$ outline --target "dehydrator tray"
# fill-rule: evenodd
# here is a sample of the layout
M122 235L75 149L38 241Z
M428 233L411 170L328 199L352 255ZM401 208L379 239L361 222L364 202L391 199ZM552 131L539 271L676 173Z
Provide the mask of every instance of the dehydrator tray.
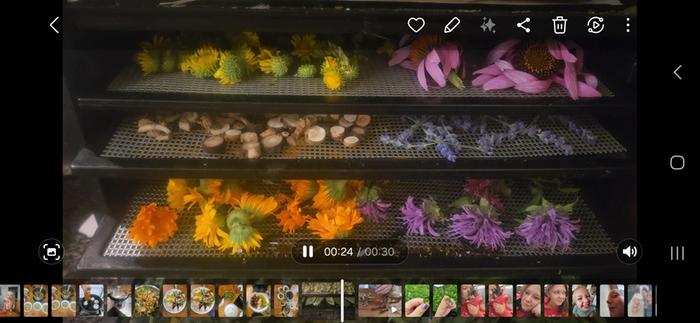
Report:
M397 66L389 67L386 60L373 56L361 65L361 73L359 78L348 83L342 90L336 92L327 89L319 77L304 79L288 76L278 78L266 75L258 75L234 85L220 85L216 79L198 79L182 72L162 73L144 76L136 65L128 65L122 69L107 87L107 92L145 94L181 94L251 96L319 97L354 97L365 98L369 97L410 98L487 98L510 99L553 98L569 98L569 94L564 87L554 84L546 91L538 94L530 94L511 89L504 90L484 91L478 87L471 86L470 80L465 80L465 89L461 90L449 85L443 88L433 88L425 92L420 86L414 72ZM614 93L603 84L599 83L599 90L604 97L614 97Z
M277 153L263 153L262 159L287 160L323 160L356 159L370 160L411 159L443 159L434 149L430 148L420 150L416 149L407 150L380 142L379 137L384 134L394 137L409 125L398 116L383 115L374 116L365 137L357 147L349 148L342 144L329 139L319 145L309 145L287 146ZM202 149L202 141L209 136L202 130L187 132L176 130L172 139L165 141L158 141L137 131L137 118L125 118L117 128L99 156L111 159L159 160L210 159L240 159L240 144L228 143L224 154L207 154ZM574 119L579 127L587 129L598 138L594 144L588 144L563 125L546 117L541 117L537 123L544 131L550 131L558 136L564 136L573 149L574 155L587 157L626 152L626 148L592 117L584 116ZM487 159L555 157L568 157L551 144L545 144L538 140L524 135L512 141L506 142L495 149L495 154L491 156L484 155L480 150L464 149L456 155L458 159ZM480 135L476 133L462 133L459 141L466 145L475 145ZM527 122L531 119L522 119Z
M461 195L463 188L463 181L407 180L390 182L384 193L384 199L392 204L385 220L358 224L349 238L372 241L376 240L397 239L403 241L409 249L409 258L418 258L444 257L467 260L473 256L496 256L501 258L531 256L547 257L558 256L578 256L615 255L615 244L596 216L583 200L579 200L572 216L580 219L581 229L577 239L568 251L534 249L528 246L523 239L515 235L508 240L504 248L496 252L473 247L463 240L444 236L439 237L408 235L400 218L401 214L399 210L409 194L418 199L431 196L445 206ZM135 259L208 258L224 259L228 258L263 259L290 259L292 247L296 241L316 238L309 230L301 229L293 234L282 234L273 215L257 226L264 239L261 248L246 255L233 255L229 253L207 248L200 243L193 242L192 238L195 228L194 211L183 212L178 220L178 230L170 240L153 248L143 247L131 240L126 232L141 207L151 202L166 205L166 182L144 182L137 187L125 215L108 241L102 255L108 259L125 258ZM506 209L501 217L505 229L513 229L524 215L518 213L531 199L528 182L520 180L511 182L512 196L505 200ZM271 194L289 191L288 185L282 182L260 181L250 181L246 187L253 192ZM576 197L557 191L548 191L544 194L551 202L558 203L570 202ZM447 222L437 225L438 232L445 232Z

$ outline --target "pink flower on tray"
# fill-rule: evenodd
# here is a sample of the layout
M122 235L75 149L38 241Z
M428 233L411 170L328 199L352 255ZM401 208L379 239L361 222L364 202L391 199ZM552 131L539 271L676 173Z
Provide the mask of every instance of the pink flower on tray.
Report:
M472 73L478 76L472 81L472 85L481 87L486 91L513 88L526 93L540 93L546 91L553 82L566 88L571 98L576 100L582 97L600 97L601 93L597 90L598 80L594 75L583 71L584 50L578 45L570 41L564 43L554 40L531 42L525 42L518 40L508 40L497 45L489 54L487 58L487 66Z
M429 91L429 85L435 84L440 87L445 87L448 81L456 87L461 89L465 88L462 80L466 75L466 67L462 60L461 51L456 43L444 40L443 38L435 35L423 35L413 38L407 35L400 40L399 46L404 46L394 52L388 64L390 66L399 65L402 67L415 71L420 85L424 90Z

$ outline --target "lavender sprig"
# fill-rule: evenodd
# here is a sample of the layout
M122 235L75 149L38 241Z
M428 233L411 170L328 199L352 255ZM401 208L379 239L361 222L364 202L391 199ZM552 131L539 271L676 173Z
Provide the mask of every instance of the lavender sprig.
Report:
M597 140L597 136L596 136L591 132L587 129L580 127L570 118L567 116L559 115L552 117L563 125L568 127L569 130L573 132L581 138L586 143L591 145L595 144Z

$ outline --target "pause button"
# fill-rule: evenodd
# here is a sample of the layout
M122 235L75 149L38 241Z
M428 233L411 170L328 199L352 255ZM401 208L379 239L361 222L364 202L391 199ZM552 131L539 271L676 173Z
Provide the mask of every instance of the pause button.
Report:
M302 258L313 258L314 256L314 249L313 245L303 245L302 248Z

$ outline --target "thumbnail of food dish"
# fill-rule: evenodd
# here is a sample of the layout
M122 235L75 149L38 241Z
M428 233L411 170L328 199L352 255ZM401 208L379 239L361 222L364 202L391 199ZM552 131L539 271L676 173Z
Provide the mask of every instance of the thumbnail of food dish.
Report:
M191 287L190 310L190 317L215 317L216 313L214 309L216 303L215 286L208 284L193 284Z
M77 296L77 289L75 285L67 284L60 285L54 284L51 288L52 297L51 306L51 317L75 317L77 306L76 300Z
M154 285L143 284L141 285L136 285L135 290L135 296L134 317L155 317L160 307L160 289Z
M273 289L274 301L274 317L298 317L299 313L299 284L276 284Z
M49 298L48 285L36 284L28 284L24 286L24 317L48 317L49 308L48 299Z
M132 285L113 285L107 287L107 316L114 317L131 317L132 315L133 302L132 291Z
M269 285L254 285L248 284L246 287L246 312L248 317L267 317L271 316L271 293Z
M187 317L187 284L165 284L162 286L163 294L162 311L163 317Z
M79 285L78 312L78 316L97 316L99 317L104 316L104 286L100 284L85 284Z
M226 285L219 285L218 292L219 299L218 312L218 317L244 317L245 311L244 288L242 284L230 284Z

